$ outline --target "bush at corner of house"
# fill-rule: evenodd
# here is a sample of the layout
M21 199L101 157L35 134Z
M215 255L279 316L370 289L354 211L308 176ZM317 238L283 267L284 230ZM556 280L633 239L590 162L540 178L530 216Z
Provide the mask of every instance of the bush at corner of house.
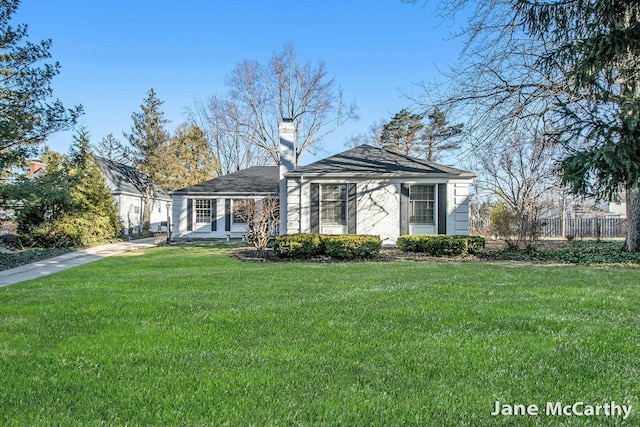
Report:
M398 238L396 244L399 250L406 252L415 252L424 253L431 256L456 256L474 254L481 252L485 245L485 240L482 236L450 235L405 235Z
M379 257L382 244L380 237L372 235L329 235L323 236L324 244L324 251L325 255L338 259L373 259Z
M278 236L275 240L274 245L274 252L279 258L302 259L309 258L318 255L322 253L322 240L319 234L302 233L300 234L295 234Z

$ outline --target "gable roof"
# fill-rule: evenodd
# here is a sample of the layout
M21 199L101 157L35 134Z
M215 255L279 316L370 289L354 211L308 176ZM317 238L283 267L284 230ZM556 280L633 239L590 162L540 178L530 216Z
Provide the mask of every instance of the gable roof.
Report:
M149 182L148 176L136 170L132 167L124 164L118 163L108 159L100 157L96 157L97 163L107 182L107 184L113 194L124 194L144 197L145 193L145 189ZM161 188L152 183L154 191L154 198L166 200L170 200L170 195Z
M467 178L472 178L477 175L470 172L407 156L369 145L361 145L354 148L305 166L298 167L285 175L286 177L311 176L324 176L328 175L337 176L413 176L422 175Z
M236 194L252 195L253 194L274 194L279 192L279 166L254 166L246 169L222 176L172 192L172 194L209 194L213 193Z

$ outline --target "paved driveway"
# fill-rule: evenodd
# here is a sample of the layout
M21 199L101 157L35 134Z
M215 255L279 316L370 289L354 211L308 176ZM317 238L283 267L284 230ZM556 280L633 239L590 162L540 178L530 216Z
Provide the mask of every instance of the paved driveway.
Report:
M122 242L97 246L66 254L14 268L8 270L0 271L0 287L6 286L28 280L34 279L45 276L74 267L92 262L110 256L133 250L141 249L155 246L154 238L146 238L127 242Z

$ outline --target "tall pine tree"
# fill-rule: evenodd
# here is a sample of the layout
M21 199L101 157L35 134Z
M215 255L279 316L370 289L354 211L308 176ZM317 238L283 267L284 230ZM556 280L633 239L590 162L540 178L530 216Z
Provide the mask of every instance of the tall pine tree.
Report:
M391 151L406 155L416 155L420 141L420 133L426 127L423 121L424 117L422 114L411 113L408 109L402 109L387 123L383 126L380 138L380 146Z
M68 172L73 184L71 190L72 205L69 212L80 217L92 218L96 219L98 223L103 224L104 229L100 231L101 237L114 237L120 230L121 226L114 199L99 168L94 155L91 150L90 136L86 128L81 128L76 134L68 156Z
M27 41L27 25L11 26L10 21L19 4L19 0L2 0L0 4L0 171L4 175L14 166L20 166L27 157L35 153L38 147L51 133L71 127L82 112L82 108L78 106L70 110L65 109L59 100L50 100L52 94L51 81L59 72L60 67L58 63L43 63L50 58L51 39L33 43Z
M143 214L143 231L149 231L152 203L155 193L154 184L166 184L167 170L173 166L173 159L170 155L170 137L164 126L168 121L161 110L163 102L157 96L152 87L141 105L141 112L133 112L132 117L133 123L130 134L124 133L132 148L132 157L134 168L146 175L148 179L145 188L145 200Z
M126 147L111 133L99 141L95 146L94 149L97 155L117 163L125 164L129 164L131 155L130 155L128 147Z
M429 123L425 130L422 138L424 149L426 156L426 160L430 161L434 161L438 159L442 152L459 148L459 143L450 139L462 132L463 124L448 125L445 113L436 107L428 116Z

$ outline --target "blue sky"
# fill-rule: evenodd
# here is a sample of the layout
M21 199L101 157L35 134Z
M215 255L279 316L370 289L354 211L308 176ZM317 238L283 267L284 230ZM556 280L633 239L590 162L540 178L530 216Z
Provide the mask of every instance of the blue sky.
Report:
M247 59L266 61L286 44L293 42L300 62L324 60L330 73L343 90L346 100L356 100L360 120L349 124L325 140L321 157L342 151L348 135L365 132L375 119L387 119L412 102L401 95L401 90L411 91L415 82L439 80L439 71L455 61L460 49L459 41L452 40L450 23L442 24L429 7L412 6L397 0L325 0L321 1L195 0L174 1L156 0L23 0L12 22L29 24L29 40L53 39L52 60L61 62L61 73L53 81L54 95L69 107L82 103L86 112L79 122L88 128L94 142L111 133L123 141L122 131L130 131L132 112L138 111L148 89L153 88L164 103L163 107L170 132L186 119L185 110L194 100L225 93L224 78L240 60ZM53 150L66 152L71 138L70 131L53 136L47 143ZM316 160L308 154L301 162L306 163Z

